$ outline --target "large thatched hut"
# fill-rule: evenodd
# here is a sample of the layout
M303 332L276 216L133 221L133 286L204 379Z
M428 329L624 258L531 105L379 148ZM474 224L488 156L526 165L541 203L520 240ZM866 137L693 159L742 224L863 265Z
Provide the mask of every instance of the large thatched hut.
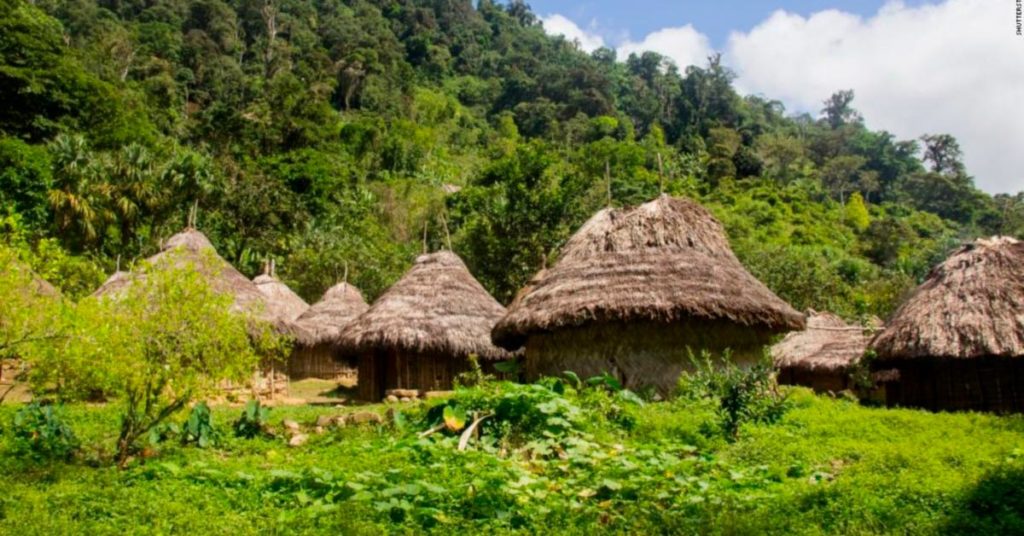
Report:
M254 284L263 296L266 304L266 313L275 318L290 322L294 322L311 307L284 283L278 279L272 271L267 271L253 279Z
M728 348L734 360L747 363L760 358L772 334L804 327L804 317L747 272L732 252L722 226L706 209L691 200L664 196L634 208L604 209L588 220L567 243L555 265L535 276L513 301L506 316L493 329L493 342L509 350L526 346L526 373L528 380L569 370L586 376L609 372L631 388L655 387L666 395L674 389L679 374L690 365L688 349L719 354Z
M870 343L876 355L875 369L898 370L899 380L886 384L887 404L941 410L1024 411L1024 243L1008 236L979 240L961 247L931 271L928 277L896 311L885 327Z
M819 392L838 392L852 388L851 375L854 366L858 364L863 356L871 337L880 327L880 323L874 320L866 326L850 324L834 313L807 311L806 329L792 332L771 348L775 364L779 371L778 382L789 385L800 385L810 387Z
M514 357L512 353L491 344L490 333L495 322L505 313L505 309L474 279L461 259L452 252L442 251L420 256L410 270L353 322L343 329L337 340L342 354L358 356L358 396L365 400L380 400L389 389L442 390L450 389L455 375L469 369L468 355L474 354L484 361L496 361Z
M335 346L336 340L342 329L369 308L360 291L349 283L343 282L328 289L320 300L298 317L297 322L304 335L298 339L287 367L287 373L291 379L314 378L337 380L355 380L356 370L354 361L339 359Z

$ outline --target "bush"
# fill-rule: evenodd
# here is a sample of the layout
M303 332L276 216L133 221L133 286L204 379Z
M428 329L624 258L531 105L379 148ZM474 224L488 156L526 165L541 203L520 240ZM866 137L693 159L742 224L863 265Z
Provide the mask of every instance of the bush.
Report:
M266 433L269 413L269 408L263 407L259 400L254 399L248 402L239 418L232 425L235 436L240 438L251 439Z
M201 448L205 448L212 445L216 442L217 436L216 430L214 429L210 410L208 405L204 402L198 402L192 409L187 420L182 427L182 433L181 440L183 445L194 444Z
M16 452L40 460L69 460L79 447L79 443L71 428L62 418L59 411L53 406L33 402L20 409L14 416L12 430L14 438L13 444Z
M787 410L786 396L779 390L770 356L766 355L762 361L749 368L740 367L731 360L728 350L716 364L708 352L702 352L699 360L691 353L690 358L696 370L683 374L679 381L679 393L682 400L693 401L708 400L715 405L719 428L729 442L738 439L741 425L748 422L769 423L777 422Z

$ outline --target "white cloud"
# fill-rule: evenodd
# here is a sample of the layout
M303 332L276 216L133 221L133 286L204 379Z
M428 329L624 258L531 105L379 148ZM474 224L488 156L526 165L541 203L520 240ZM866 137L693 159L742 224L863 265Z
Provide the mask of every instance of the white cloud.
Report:
M890 3L868 19L831 9L805 17L779 11L748 32L731 34L726 51L726 63L738 73L737 87L744 91L783 101L791 109L818 113L825 98L837 89L853 89L857 95L854 103L870 128L888 130L902 138L916 138L925 133L952 133L961 143L968 171L975 175L978 186L989 192L1024 191L1024 152L1020 149L1024 134L1024 117L1019 110L1024 96L1024 40L1015 35L1012 4L995 0L949 0L942 4L908 7L898 2Z
M665 28L648 34L641 42L626 41L619 46L617 52L619 57L624 60L632 53L640 54L644 51L653 51L672 59L682 72L688 65L706 65L708 56L713 52L708 37L696 30L691 24L679 27Z
M804 17L779 10L749 31L732 33L724 49L725 63L738 74L737 87L741 92L759 94L784 102L790 111L818 114L823 101L836 90L853 89L857 95L853 105L862 113L869 128L889 130L901 139L914 139L925 133L950 133L960 141L967 167L981 188L990 192L1014 192L1024 190L1024 115L1024 38L1015 35L1014 4L999 0L950 0L911 8L895 0L868 18L836 10L823 11ZM622 60L631 52L652 50L672 58L681 69L690 64L703 65L713 49L707 37L690 25L661 29L636 42L627 40L617 49ZM557 14L544 19L549 33L562 33L594 48L604 41Z
M583 51L591 52L605 45L602 37L595 33L587 31L579 27L576 23L562 15L557 14L541 17L545 32L550 35L563 35L567 40L577 42Z

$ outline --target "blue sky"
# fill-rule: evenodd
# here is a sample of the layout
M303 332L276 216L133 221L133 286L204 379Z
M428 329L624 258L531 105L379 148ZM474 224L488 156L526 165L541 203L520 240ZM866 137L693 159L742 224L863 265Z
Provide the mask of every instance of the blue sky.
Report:
M574 1L534 0L527 2L538 15L560 14L572 20L581 27L600 35L610 44L617 45L627 36L635 40L664 27L690 24L709 37L713 46L722 47L732 30L747 31L779 9L805 16L828 9L836 9L864 16L874 15L886 2L882 0L790 0L771 2L760 0L732 0L710 1L683 0L667 1L645 0L588 0ZM906 6L921 5L924 0L904 0Z

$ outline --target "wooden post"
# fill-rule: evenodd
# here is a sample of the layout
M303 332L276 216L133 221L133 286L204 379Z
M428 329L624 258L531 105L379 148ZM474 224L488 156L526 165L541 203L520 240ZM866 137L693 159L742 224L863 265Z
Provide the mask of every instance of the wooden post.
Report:
M610 165L608 160L606 158L605 167L606 193L607 197L607 207L611 208L612 204L612 193L610 171Z
M427 239L428 219L425 219L424 223L422 243L423 245L423 252L424 254L428 253Z
M657 155L658 170L659 178L659 194L663 194L665 185L664 180L663 165L662 156L660 152L658 152Z
M440 215L446 237L446 241L449 251L453 251L449 230L445 216L443 211Z

